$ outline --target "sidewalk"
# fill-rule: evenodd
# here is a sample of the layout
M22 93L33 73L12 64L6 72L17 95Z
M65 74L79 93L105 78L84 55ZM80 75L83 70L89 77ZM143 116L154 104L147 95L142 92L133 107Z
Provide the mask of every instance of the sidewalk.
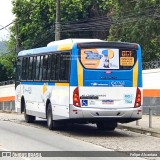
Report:
M140 125L136 125L136 121L130 123L124 124L120 124L119 123L118 128L122 129L126 129L131 131L140 133L153 136L158 137L160 138L160 116L154 116L153 114L152 119L152 128L149 128L149 115L143 115L141 120L138 121L138 124Z
M19 113L5 112L0 111L0 120L9 121L17 121L24 120L24 115Z
M139 125L136 125L136 121L130 123L124 124L118 124L118 128L123 129L129 130L135 132L148 135L148 136L152 135L151 136L159 137L160 139L160 116L152 116L152 128L149 128L149 115L143 115L141 120L139 120ZM24 121L24 116L23 114L11 113L0 112L0 120L11 121Z

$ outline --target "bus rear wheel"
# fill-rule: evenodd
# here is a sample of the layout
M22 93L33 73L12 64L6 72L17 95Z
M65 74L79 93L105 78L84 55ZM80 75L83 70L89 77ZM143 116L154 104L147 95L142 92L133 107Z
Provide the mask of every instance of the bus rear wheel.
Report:
M51 130L56 129L56 123L53 119L52 109L51 104L51 103L48 104L47 113L47 125L50 131Z
M26 112L26 109L24 109L24 117L26 122L29 123L33 123L35 120L35 116L28 115Z
M116 126L117 128L117 123L116 122L112 123L109 123L109 124L106 122L97 122L96 125L97 125L97 129L100 130L112 131L115 130Z

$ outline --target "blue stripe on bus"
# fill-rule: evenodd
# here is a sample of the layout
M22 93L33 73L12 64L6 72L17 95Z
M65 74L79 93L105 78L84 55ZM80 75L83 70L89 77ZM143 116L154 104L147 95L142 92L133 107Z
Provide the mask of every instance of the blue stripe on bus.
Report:
M70 86L78 86L78 78L77 73L78 75L77 67L77 63L78 53L77 44L74 44L72 51L72 56L71 65L70 69L71 67L70 74Z
M143 83L142 85L142 58L141 49L140 45L138 45L137 56L139 61L138 70L139 74L138 75L138 87L142 87Z
M28 81L25 81L21 82L21 84L26 85L44 85L44 83L48 85L54 86L56 84L53 82L40 82Z

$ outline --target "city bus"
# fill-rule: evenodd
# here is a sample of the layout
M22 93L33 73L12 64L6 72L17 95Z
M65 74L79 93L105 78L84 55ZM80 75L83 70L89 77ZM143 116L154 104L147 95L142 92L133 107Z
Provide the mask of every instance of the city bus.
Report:
M16 86L15 104L17 112L24 113L25 121L29 123L35 121L36 116L47 120L47 125L50 130L55 129L60 125L68 123L76 123L87 124L89 123L96 124L98 130L113 130L117 127L117 123L128 123L142 118L142 68L141 49L139 44L123 42L110 42L97 39L66 39L63 40L51 42L45 47L19 51L17 59Z

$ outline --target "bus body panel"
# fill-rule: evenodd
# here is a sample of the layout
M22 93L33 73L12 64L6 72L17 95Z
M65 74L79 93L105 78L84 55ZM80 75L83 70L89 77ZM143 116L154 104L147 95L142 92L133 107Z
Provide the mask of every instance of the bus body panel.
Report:
M74 57L71 64L71 73L70 82L71 86L70 91L70 118L98 118L96 119L102 118L106 119L111 118L121 118L140 119L142 116L142 107L135 108L135 101L136 97L137 87L139 88L142 94L142 75L141 50L139 45L136 51L137 59L132 69L126 70L110 70L112 69L101 70L87 69L83 67L79 59L79 54L80 50L75 45L72 50L72 54ZM73 105L73 92L78 86L80 102L81 106L77 107ZM142 102L142 95L141 97L141 104Z
M17 109L18 112L21 112L20 105L20 101L21 103L20 97L22 97L23 96L25 101L26 113L30 115L33 115L39 117L46 118L46 108L47 100L50 100L52 107L52 108L54 115L54 119L65 119L69 118L69 87L68 83L51 83L33 82L22 82L20 87L20 85L19 85L16 90L16 94L18 97L18 99L16 99Z
M15 108L16 112L21 113L21 96L22 98L21 93L21 84L20 84L16 86L15 95L15 105L16 107Z
M141 96L142 94L142 68L141 49L139 45L136 49L136 61L131 69L120 69L120 67L116 67L111 69L105 68L107 69L89 69L85 67L80 58L80 54L81 50L78 46L79 42L76 42L63 45L64 40L62 44L62 41L58 47L58 41L54 47L51 42L50 47L39 48L38 50L34 49L28 51L24 51L20 52L20 57L27 56L35 56L39 54L51 54L52 50L54 52L52 54L56 53L61 50L66 51L62 53L68 52L67 48L71 49L71 55L69 75L69 82L59 82L61 81L54 82L53 80L27 81L21 81L19 85L16 88L16 110L21 112L21 103L22 97L24 97L27 113L27 114L39 117L46 118L46 109L49 100L52 108L53 120L84 120L84 122L94 122L106 120L112 120L118 122L128 122L142 118L142 106L135 108L135 101L138 87L141 91ZM79 92L80 106L78 107L73 104L73 100L74 92L77 87ZM119 48L106 48L102 47L102 48L92 51L103 50L111 50L117 54L114 55L119 56L120 50ZM98 45L106 43L108 45L106 41L99 41ZM88 55L86 55L92 57L90 50L86 50ZM120 58L119 58L117 64L120 64ZM103 58L97 54L96 57ZM84 41L81 39L80 43ZM142 96L141 97L141 104L142 102ZM116 44L120 44L117 41ZM125 43L123 45L127 46ZM39 52L43 51L43 53Z

